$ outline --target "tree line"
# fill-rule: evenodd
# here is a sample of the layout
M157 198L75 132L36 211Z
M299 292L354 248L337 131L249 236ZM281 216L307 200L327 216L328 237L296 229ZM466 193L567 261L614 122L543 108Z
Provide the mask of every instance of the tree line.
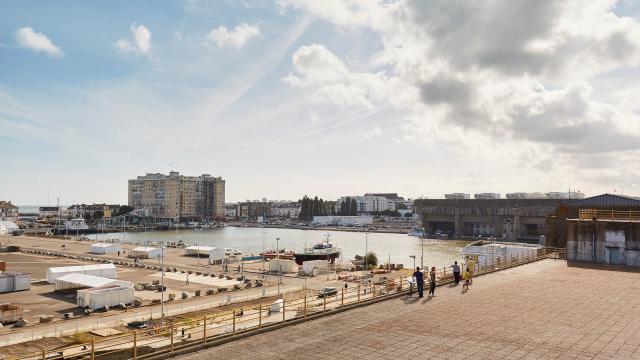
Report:
M348 197L341 202L340 207L340 209L338 213L338 215L345 216L357 216L358 214L358 210L357 203L356 199Z
M300 213L298 218L304 220L312 220L314 216L322 216L335 215L335 201L324 201L323 199L316 196L313 199L305 195L302 199L298 201L301 206Z

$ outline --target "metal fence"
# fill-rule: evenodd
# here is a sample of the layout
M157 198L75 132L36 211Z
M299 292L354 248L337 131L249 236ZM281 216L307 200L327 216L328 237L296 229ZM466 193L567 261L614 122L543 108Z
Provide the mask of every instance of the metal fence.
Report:
M97 339L86 333L78 335L79 343L61 348L45 350L7 359L18 360L106 359L112 358L137 360L158 356L167 356L179 350L204 346L208 343L232 340L239 335L279 326L292 321L303 321L310 317L316 317L321 314L335 312L339 310L405 294L410 290L406 282L408 276L387 276L375 281L362 282L338 289L335 293L325 296L315 290L300 290L288 293L275 303L264 303L249 307L236 304L237 308L230 311L197 315L177 320L168 319L163 323L151 323L147 329L132 330L125 334ZM544 259L566 259L565 248L543 248L534 252L478 263L474 271L477 276ZM437 272L438 286L449 284L454 281L451 269L443 268Z

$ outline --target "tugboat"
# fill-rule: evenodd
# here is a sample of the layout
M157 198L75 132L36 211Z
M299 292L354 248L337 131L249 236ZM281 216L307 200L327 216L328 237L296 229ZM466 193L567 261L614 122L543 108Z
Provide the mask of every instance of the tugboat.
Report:
M311 248L305 248L304 252L299 252L294 253L294 260L297 264L301 266L304 261L319 260L325 260L331 263L335 263L335 259L339 257L342 250L334 246L329 240L329 234L326 235L327 239L320 243L316 244Z

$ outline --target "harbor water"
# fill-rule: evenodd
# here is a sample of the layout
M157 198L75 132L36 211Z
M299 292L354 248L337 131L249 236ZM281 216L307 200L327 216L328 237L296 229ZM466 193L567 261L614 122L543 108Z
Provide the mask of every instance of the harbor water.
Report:
M363 255L366 248L377 255L379 263L386 263L390 257L392 263L402 264L406 267L413 266L413 260L409 255L416 255L416 266L420 265L421 254L424 254L424 266L435 266L439 268L450 265L453 261L461 259L460 251L469 241L463 241L428 239L423 239L403 234L333 231L272 228L238 227L227 226L227 227L197 231L180 229L176 236L176 231L158 231L94 234L88 236L92 240L117 239L129 243L142 244L153 242L174 242L179 239L188 244L237 249L248 255L261 253L264 249L269 250L276 249L276 239L279 238L279 248L287 250L300 251L321 241L329 234L329 240L336 246L342 249L341 258L346 259L353 259L355 255Z

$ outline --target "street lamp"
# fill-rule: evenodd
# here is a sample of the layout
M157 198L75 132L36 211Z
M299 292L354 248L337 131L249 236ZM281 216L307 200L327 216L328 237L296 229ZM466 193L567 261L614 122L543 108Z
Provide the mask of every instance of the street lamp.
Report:
M365 231L365 248L364 261L363 274L363 278L364 278L366 270L367 270L367 262L368 244L368 227Z
M164 264L164 241L162 241L160 245L161 247L161 316L162 324L164 324L164 293L165 289L164 284L165 271Z
M423 262L424 254L424 238L420 237L421 243L421 267L423 270L424 266Z
M265 270L266 255L265 242L265 238L266 232L264 228L264 226L261 231L262 237L263 252L261 253L263 254L262 269L263 273Z
M278 288L277 293L278 291L278 296L280 295L280 291L281 273L281 265L279 261L279 243L280 237L276 238L276 244L277 242L276 251L277 261L279 269L278 276Z

